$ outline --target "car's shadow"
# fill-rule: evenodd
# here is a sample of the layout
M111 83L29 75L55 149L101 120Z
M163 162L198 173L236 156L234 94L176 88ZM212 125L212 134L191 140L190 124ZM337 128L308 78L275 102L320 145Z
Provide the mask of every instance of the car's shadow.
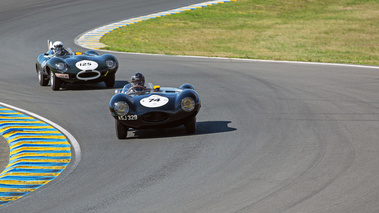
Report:
M159 138L176 137L180 136L181 137L197 135L202 135L218 133L234 131L238 129L227 126L232 122L230 121L202 121L196 123L196 132L193 134L187 134L183 125L175 128L159 129L134 130L130 129L128 132L128 136L126 140L133 139Z
M102 82L94 84L71 84L61 85L60 91L64 91L79 90L100 90L113 89L117 89L122 88L127 84L130 82L126 81L115 81L115 83L114 87L110 88L107 88L104 82Z

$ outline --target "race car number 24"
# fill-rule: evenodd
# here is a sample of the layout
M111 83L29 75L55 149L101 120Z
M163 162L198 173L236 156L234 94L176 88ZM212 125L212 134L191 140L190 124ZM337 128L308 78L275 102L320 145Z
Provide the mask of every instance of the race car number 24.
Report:
M121 120L137 120L138 118L138 116L136 115L126 115L122 116L118 116L118 119Z

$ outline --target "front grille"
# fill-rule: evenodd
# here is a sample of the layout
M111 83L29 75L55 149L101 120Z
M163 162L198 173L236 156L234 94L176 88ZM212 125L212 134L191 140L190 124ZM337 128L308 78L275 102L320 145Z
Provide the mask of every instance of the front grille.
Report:
M78 73L76 77L77 77L77 79L81 80L85 80L85 81L89 80L93 80L99 78L101 74L99 71L93 70L88 70L86 71L82 71Z
M92 72L82 72L84 73L80 73L78 76L82 78L89 78L94 77L98 75L98 73Z
M166 120L170 117L169 116L167 113L159 112L151 112L149 113L148 113L142 116L142 119L147 122L161 122Z

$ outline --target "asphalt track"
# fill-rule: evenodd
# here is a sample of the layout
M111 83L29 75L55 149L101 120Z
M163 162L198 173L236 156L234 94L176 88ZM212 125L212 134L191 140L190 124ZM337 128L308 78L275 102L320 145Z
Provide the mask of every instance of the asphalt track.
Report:
M116 54L120 63L120 69L116 76L116 87L122 87L137 70L145 74L147 81L166 86L178 86L190 81L201 95L203 106L198 116L198 132L194 135L185 135L183 127L165 131L149 130L136 132L127 140L116 140L113 118L109 115L108 102L115 89L107 89L103 84L83 86L70 86L56 92L47 87L39 86L34 66L37 55L46 50L46 39L61 40L75 51L85 50L73 44L75 37L88 30L104 24L201 2L179 0L131 1L127 0L37 1L0 1L0 73L0 101L36 113L58 124L71 133L78 141L82 151L80 164L67 176L60 177L29 195L0 208L0 212L217 212L334 212L347 213L379 211L379 119L378 68L351 67L330 65L280 63L125 54Z

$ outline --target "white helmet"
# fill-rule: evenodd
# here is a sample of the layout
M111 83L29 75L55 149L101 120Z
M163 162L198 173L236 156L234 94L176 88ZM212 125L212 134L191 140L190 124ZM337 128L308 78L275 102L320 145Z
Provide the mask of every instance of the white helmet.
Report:
M63 43L60 41L55 41L53 44L54 49L61 48L63 47Z
M53 43L53 45L54 51L56 56L64 56L65 54L63 46L63 43L61 41L57 41Z

